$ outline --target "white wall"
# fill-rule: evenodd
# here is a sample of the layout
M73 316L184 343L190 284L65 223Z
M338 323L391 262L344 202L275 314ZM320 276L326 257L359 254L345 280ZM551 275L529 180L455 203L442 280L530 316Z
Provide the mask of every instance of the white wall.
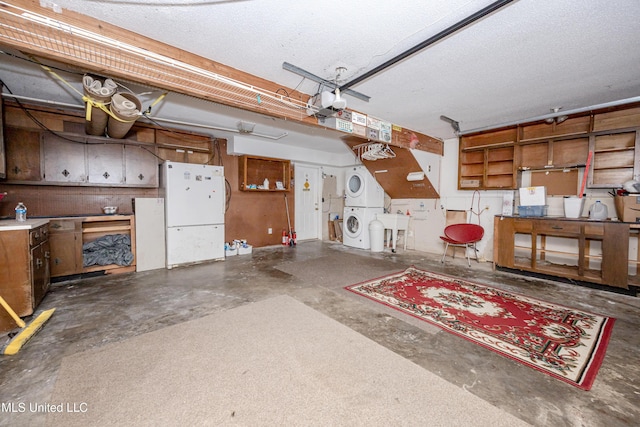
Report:
M441 255L445 246L440 238L446 223L446 210L462 210L467 212L468 222L482 225L485 231L485 237L477 245L480 260L493 261L493 226L494 216L502 213L503 195L508 192L515 193L515 214L519 203L517 190L495 190L461 191L457 189L458 179L458 137L444 141L444 156L440 156L418 150L410 150L440 195L440 199L385 199L385 205L392 213L409 211L412 217L407 235L407 248ZM345 144L345 153L331 153L294 147L265 140L242 136L237 136L228 142L228 154L247 154L286 159L320 166L323 175L336 177L337 189L328 193L322 205L322 221L323 239L328 239L327 222L337 214L342 218L344 206L345 170L358 162ZM615 209L612 197L604 190L587 190L583 216L588 216L589 207L598 199L608 207L609 217L615 217ZM547 196L548 216L563 216L563 196ZM522 186L528 185L526 172L522 176Z
M474 223L482 225L485 230L485 236L482 241L477 244L480 259L491 261L493 257L493 216L502 212L502 200L504 191L461 191L457 190L458 176L458 138L454 138L444 141L444 154L441 158L438 166L439 176L437 180L429 176L440 195L440 199L395 199L391 201L391 213L409 211L412 217L407 235L407 248L441 255L444 249L444 245L440 237L446 224L446 210L462 210L467 212L468 221ZM419 162L424 169L424 156L420 153L416 158L423 159ZM431 164L434 170L433 159L429 158L426 164ZM425 170L425 174L429 175L429 171Z
M227 148L227 153L231 155L240 155L247 154L259 156L283 159L317 165L324 165L347 166L354 163L354 155L345 144L344 152L337 153L333 153L305 148L300 148L293 145L287 145L272 141L252 137L238 136L228 139ZM290 140L287 144L291 144Z

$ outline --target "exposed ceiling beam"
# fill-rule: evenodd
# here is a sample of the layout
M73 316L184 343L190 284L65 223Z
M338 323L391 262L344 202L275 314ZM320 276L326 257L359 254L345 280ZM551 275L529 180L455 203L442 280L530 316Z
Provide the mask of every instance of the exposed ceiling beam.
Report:
M11 3L0 1L0 43L29 54L75 66L86 72L92 72L106 77L117 78L172 91L274 117L294 120L308 125L319 126L315 117L307 115L307 102L309 95L286 88L267 80L235 69L99 20L68 10L60 13L42 6L38 0L16 0ZM393 145L438 153L442 151L442 140L404 128L404 133L394 140ZM284 90L286 95L279 93Z

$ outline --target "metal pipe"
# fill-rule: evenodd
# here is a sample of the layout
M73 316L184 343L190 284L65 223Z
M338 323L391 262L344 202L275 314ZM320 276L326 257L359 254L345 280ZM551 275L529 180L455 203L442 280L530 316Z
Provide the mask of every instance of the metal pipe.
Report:
M400 61L456 32L461 29L508 4L515 0L501 0L493 3L476 12L464 19L456 23L435 35L378 66L367 72L344 84L338 88L341 92L352 86L357 84L367 79Z
M529 123L544 120L548 118L553 118L564 115L569 115L587 112L587 111L596 110L628 104L640 102L640 96L614 101L606 103L598 104L587 107L580 108L543 115L516 121L509 122L466 130L460 132L458 136L461 136L473 133L501 128L525 123Z
M70 108L74 108L81 109L85 108L84 105L73 104L65 103L54 101L40 99L6 93L1 93L2 97L7 97L14 98L20 100L30 101L39 103L43 103L53 105L65 107Z

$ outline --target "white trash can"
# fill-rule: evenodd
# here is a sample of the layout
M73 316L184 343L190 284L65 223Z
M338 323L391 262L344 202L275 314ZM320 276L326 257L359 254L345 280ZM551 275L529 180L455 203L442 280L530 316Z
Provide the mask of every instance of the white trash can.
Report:
M369 223L370 242L370 246L371 252L382 252L384 249L384 224L378 220L374 220Z

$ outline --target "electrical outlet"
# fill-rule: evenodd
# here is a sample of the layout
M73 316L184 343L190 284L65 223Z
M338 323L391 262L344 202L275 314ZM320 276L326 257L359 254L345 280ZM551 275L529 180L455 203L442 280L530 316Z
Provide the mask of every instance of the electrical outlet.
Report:
M273 234L273 232L272 228L268 228L268 234Z

